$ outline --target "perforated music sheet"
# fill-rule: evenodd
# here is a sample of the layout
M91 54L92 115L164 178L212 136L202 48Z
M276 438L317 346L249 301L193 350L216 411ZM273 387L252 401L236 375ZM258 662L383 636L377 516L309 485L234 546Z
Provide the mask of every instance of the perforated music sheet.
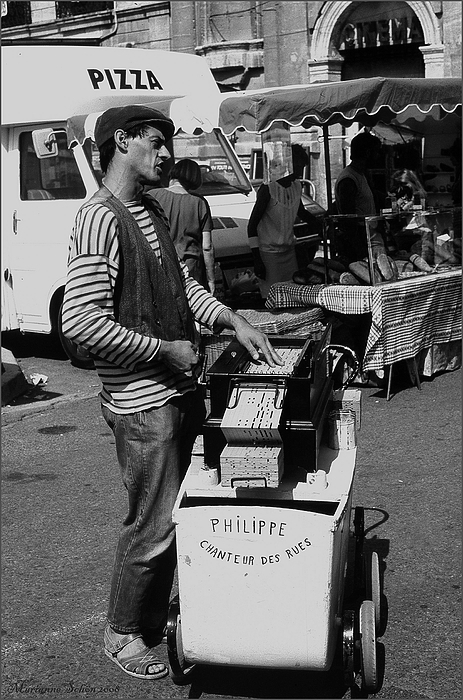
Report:
M232 392L229 405L225 411L221 424L221 428L228 443L261 443L272 442L281 440L278 429L285 391L278 388L245 388L237 387Z
M301 348L276 348L279 355L284 360L284 365L272 367L263 360L262 359L261 364L257 364L252 361L244 373L251 374L280 375L282 376L291 374L301 352Z

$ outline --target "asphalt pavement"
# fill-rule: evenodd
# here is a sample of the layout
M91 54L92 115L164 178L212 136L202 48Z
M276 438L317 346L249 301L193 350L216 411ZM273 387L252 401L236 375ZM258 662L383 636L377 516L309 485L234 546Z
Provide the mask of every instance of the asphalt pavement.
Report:
M101 416L97 397L98 381L94 371L78 371L58 387L51 376L46 388L36 388L18 404L2 409L2 588L3 694L13 697L42 694L60 697L160 698L348 698L337 672L327 674L220 667L202 667L192 685L178 686L169 678L151 682L130 679L103 655L102 640L110 572L118 528L126 503L120 484L113 437ZM374 387L361 389L363 405L353 503L365 507L367 547L379 552L384 586L385 629L380 641L385 656L383 685L376 698L459 698L461 694L461 572L460 568L461 434L461 369L423 381L421 391L410 385L407 375L396 374L393 398L386 402L385 391ZM291 601L275 601L285 606L298 625L298 611L291 608ZM159 657L167 662L167 648L159 646ZM41 359L36 368L43 373L47 360ZM253 635L251 622L242 635Z

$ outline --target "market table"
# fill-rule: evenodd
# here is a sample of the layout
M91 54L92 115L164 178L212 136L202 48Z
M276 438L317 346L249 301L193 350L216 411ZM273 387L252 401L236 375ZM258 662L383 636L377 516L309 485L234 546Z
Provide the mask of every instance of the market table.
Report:
M461 365L461 268L445 272L419 275L375 286L337 285L299 285L292 283L281 283L271 286L265 306L271 309L310 306L318 306L329 311L348 315L370 313L372 318L363 363L363 370L381 370L401 360L412 360L417 370L417 375L430 376L440 371L458 369Z

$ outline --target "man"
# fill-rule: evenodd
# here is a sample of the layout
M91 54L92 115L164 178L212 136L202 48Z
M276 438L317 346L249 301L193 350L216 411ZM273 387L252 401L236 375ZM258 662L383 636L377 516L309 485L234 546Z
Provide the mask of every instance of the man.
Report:
M294 233L294 223L297 216L311 226L311 233L321 233L321 225L316 218L305 209L301 200L302 188L300 180L304 167L308 162L308 155L300 144L292 144L293 173L268 184L262 184L258 191L256 201L248 223L248 240L254 259L254 271L257 277L266 281L261 284L261 293L265 298L271 285L280 282L291 280L298 267L296 252L296 239ZM317 249L315 244L310 252L312 259Z
M347 215L355 215L362 218L355 220L338 220L338 230L335 243L337 256L345 265L362 259L368 255L364 217L376 216L379 208L375 201L375 194L372 188L369 173L369 169L376 163L381 147L381 140L367 132L362 132L353 138L351 144L351 161L347 167L342 170L336 181L335 188L335 199L338 214Z
M116 551L104 639L105 654L132 677L151 680L165 676L169 669L157 660L153 647L161 641L166 623L169 598L176 562L174 530L171 514L181 481L190 463L192 446L204 420L204 403L195 378L198 367L198 348L194 320L198 321L217 331L230 327L255 360L262 354L270 365L283 364L266 337L218 301L188 275L187 267L180 263L169 235L167 220L153 198L143 194L143 187L159 183L163 163L170 155L165 145L175 132L173 122L155 109L134 105L109 109L98 118L94 132L104 176L102 188L79 210L71 237L68 274L63 310L63 333L92 353L102 385L101 396L103 415L114 434L122 480L128 493L128 511L121 530Z
M376 201L378 194L372 188L369 170L377 161L381 147L381 140L368 132L361 132L351 140L351 161L347 167L342 170L336 181L335 188L335 197L337 213L355 215L352 219L338 220L334 235L334 251L338 259L347 267L352 263L366 259L368 255L367 235L364 218L377 215L378 205ZM330 319L333 324L333 336L338 343L349 346L362 361L365 350L371 324L371 316L362 314L331 314ZM380 233L375 230L374 222L370 223L371 243L374 255L379 252L385 252L384 242Z

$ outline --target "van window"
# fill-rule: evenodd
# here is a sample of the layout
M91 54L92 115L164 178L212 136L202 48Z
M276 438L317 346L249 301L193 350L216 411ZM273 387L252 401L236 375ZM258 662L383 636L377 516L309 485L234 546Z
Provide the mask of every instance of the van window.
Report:
M237 157L226 137L218 129L211 133L204 133L194 136L190 136L180 132L173 139L173 148L176 161L186 158L194 159L200 166L202 173L202 184L195 193L203 196L227 194L239 192L249 193L252 188L245 174L241 168Z
M253 189L241 166L237 156L226 137L218 129L211 133L202 133L194 136L185 134L181 132L174 136L171 142L175 161L187 158L195 160L200 166L202 173L202 184L194 193L203 196L239 193L248 193ZM94 143L87 140L84 146L85 153L99 185L101 185L102 177L98 150ZM168 172L173 165L174 159L169 159L165 165L162 180L160 186L168 187Z
M72 153L68 148L66 135L64 131L55 131L58 148L58 156L38 160L34 150L31 130L20 134L19 142L20 158L20 195L22 200L81 199L86 198L86 190Z

